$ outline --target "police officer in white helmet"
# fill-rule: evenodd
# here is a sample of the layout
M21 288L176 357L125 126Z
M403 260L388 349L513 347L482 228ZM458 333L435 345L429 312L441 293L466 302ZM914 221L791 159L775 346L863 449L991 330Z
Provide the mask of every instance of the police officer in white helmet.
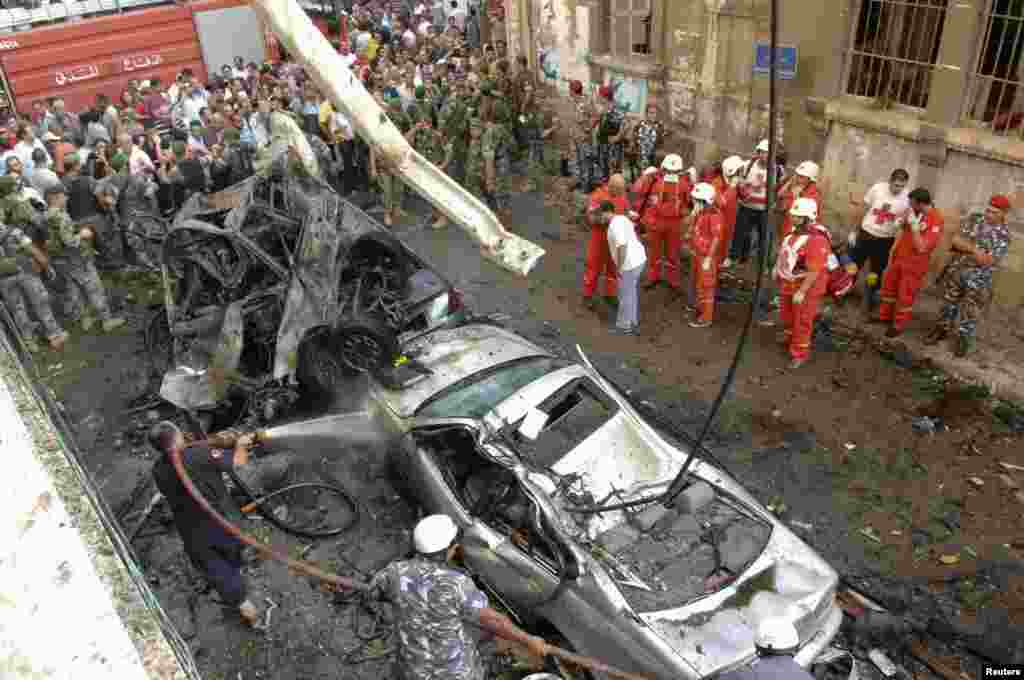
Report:
M798 634L794 626L788 619L778 618L769 618L758 624L754 640L757 658L748 666L728 672L718 677L718 680L814 680L814 676L798 664L794 658L800 642Z
M542 658L548 654L548 647L542 638L532 636L520 629L507 617L488 606L488 599L465 573L448 566L457 549L458 527L448 515L431 515L420 521L414 529L413 539L416 555L410 559L393 562L376 574L370 584L372 592L386 597L394 606L398 643L395 677L404 680L443 678L455 680L485 680L485 670L477 646L476 630L480 628L497 634L504 640L516 641L527 649L531 655Z

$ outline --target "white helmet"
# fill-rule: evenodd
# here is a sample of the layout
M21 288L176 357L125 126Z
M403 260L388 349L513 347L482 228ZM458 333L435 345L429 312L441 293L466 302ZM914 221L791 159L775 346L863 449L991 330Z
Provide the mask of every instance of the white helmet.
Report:
M817 182L820 170L819 165L811 161L804 161L797 166L795 170L795 174L809 179L813 182Z
M757 648L765 652L774 653L795 651L800 642L798 633L795 627L787 618L769 618L758 624L754 641Z
M738 173L745 163L744 159L738 156L731 156L722 161L722 168L724 176L728 178Z
M714 186L705 182L697 184L691 192L691 196L694 200L707 203L711 203L715 198L715 190Z
M652 166L646 169L643 174L645 175L649 175L657 172L658 170L656 167Z
M765 152L765 153L769 152L770 148L769 139L765 139L760 141L756 148L756 152Z
M446 550L454 541L458 533L458 529L453 520L447 515L438 514L428 516L416 524L413 533L413 540L416 551L422 554L433 554Z
M818 215L818 206L816 200L809 198L799 198L794 203L789 212L789 214L795 217L804 217L813 221L817 219Z
M681 156L674 154L670 154L666 156L661 165L661 169L670 173L677 173L683 170L683 162Z

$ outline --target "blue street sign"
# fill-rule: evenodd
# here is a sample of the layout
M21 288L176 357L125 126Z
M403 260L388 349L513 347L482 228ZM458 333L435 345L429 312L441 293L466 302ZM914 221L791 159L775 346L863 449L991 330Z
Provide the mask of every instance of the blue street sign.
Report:
M796 76L798 55L796 46L777 46L775 66L777 77L783 80L793 80ZM755 75L769 75L771 67L771 54L769 42L756 42L755 47L755 60L753 70Z

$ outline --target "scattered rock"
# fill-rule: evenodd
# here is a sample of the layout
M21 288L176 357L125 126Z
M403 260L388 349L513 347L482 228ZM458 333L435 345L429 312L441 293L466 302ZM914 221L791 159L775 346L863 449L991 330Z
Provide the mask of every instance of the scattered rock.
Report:
M912 419L912 427L914 431L920 434L934 434L945 429L942 423L941 419L923 416Z
M1019 503L1024 504L1024 491L1019 491L1014 494L1014 499Z
M984 480L976 476L968 478L968 482L974 486L979 488L984 486Z
M917 527L911 529L911 540L914 547L924 547L932 543L932 537L928 531Z

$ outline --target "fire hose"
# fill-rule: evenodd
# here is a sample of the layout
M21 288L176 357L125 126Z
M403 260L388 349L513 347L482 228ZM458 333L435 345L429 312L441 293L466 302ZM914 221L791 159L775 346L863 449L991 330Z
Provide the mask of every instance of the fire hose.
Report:
M253 548L262 556L282 563L295 571L320 580L336 588L365 592L370 590L369 584L326 571L309 562L295 559L250 536L220 514L208 501L194 484L185 467L179 449L172 447L168 455L177 474L188 495L226 532L244 544ZM578 654L549 644L547 648L548 655L591 671L626 680L651 680L645 676L617 669L594 658ZM523 645L527 644L532 637L517 628L499 627L489 622L488 618L482 616L478 625L494 635Z

